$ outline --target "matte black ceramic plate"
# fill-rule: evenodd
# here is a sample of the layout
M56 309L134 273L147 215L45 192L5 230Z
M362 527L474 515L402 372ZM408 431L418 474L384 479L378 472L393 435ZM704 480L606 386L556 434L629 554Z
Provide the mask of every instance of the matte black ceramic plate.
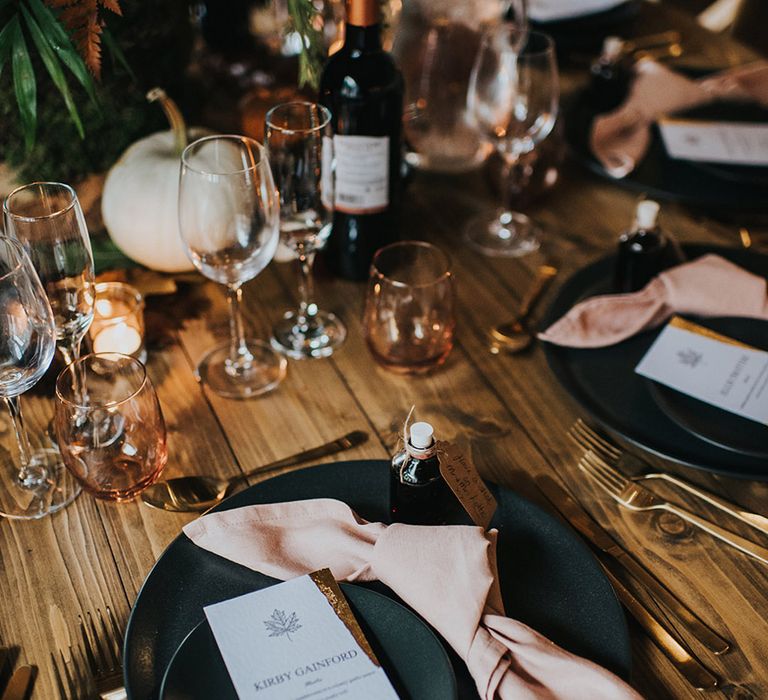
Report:
M343 591L377 657L400 697L416 700L450 700L457 697L456 680L448 657L441 643L432 631L414 614L388 597L357 586L342 584ZM208 622L203 620L184 640L170 662L159 694L162 700L239 700Z
M671 158L667 153L658 129L654 126L650 147L645 157L633 172L623 178L617 179L610 176L593 154L589 145L591 127L595 114L585 91L581 92L567 105L565 122L566 138L575 156L591 170L627 188L645 193L652 198L677 201L708 211L722 211L760 217L768 215L768 168L700 163ZM768 121L768 110L749 104L715 103L682 113L678 116L694 119L740 121Z
M652 395L663 412L676 423L701 439L728 450L738 453L768 460L768 427L726 411L655 382L650 382ZM715 331L760 349L768 350L768 321L739 318L710 319L708 326Z
M631 30L631 26L639 12L641 4L640 0L628 0L621 4L603 11L590 14L544 22L530 21L531 27L551 35L556 43L558 54L566 54L571 51L593 52L596 56L600 50L604 38L610 34L626 35Z
M660 331L653 330L635 336L617 345L595 349L573 349L544 344L545 356L558 381L594 421L610 432L655 454L684 465L731 476L768 481L768 460L726 450L693 435L672 420L661 410L651 394L648 381L633 371ZM562 316L578 301L587 297L609 292L614 266L614 256L607 256L578 271L562 286L541 323L544 329ZM714 252L757 274L768 276L768 256L744 250L701 246L684 246L690 260L708 252ZM707 327L714 319L694 319Z
M497 489L499 507L492 524L499 529L498 552L500 582L507 613L533 627L568 650L588 658L628 679L631 653L625 618L613 591L587 547L563 524L521 497L505 489ZM204 619L204 606L271 585L277 581L200 549L182 534L171 543L148 576L136 600L128 624L124 647L124 675L130 699L147 700L157 698L165 671L181 641ZM346 502L362 517L372 521L388 521L388 463L383 461L352 461L317 466L270 479L233 496L218 507L221 511L245 505L328 497ZM461 698L477 698L475 687L463 663L449 650ZM392 591L379 583L364 586L393 597Z

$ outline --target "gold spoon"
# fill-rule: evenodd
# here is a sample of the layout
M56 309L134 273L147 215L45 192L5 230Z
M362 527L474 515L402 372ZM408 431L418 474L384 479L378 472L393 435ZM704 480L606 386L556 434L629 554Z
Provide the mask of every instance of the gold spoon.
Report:
M196 475L175 478L153 484L143 492L141 498L147 505L163 510L179 512L197 512L207 510L219 503L232 491L234 486L248 478L257 474L334 454L362 444L368 440L368 434L362 431L353 431L331 442L301 452L256 468L246 473L226 479Z
M533 341L533 332L527 327L527 320L533 310L535 303L539 298L558 271L556 267L549 265L541 265L537 271L536 276L521 302L517 315L511 320L492 328L489 333L491 343L489 349L492 354L498 354L503 350L510 353L520 352L528 347Z

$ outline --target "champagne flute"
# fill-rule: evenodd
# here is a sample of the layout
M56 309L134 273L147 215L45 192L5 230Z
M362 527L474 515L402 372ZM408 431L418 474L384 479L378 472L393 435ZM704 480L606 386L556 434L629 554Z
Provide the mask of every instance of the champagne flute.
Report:
M475 62L468 92L468 109L478 130L496 149L504 163L502 191L507 197L511 189L509 180L517 170L516 166L521 156L530 152L552 132L557 118L559 105L559 85L554 43L546 34L530 32L520 50L518 29L505 23L495 27L485 34ZM470 221L464 235L469 244L486 255L516 257L535 251L540 246L540 229L526 216L507 207L495 212L483 214Z
M76 193L68 184L51 182L35 182L18 188L9 194L4 203L4 215L7 234L19 240L28 254L43 285L53 311L57 345L66 365L70 365L79 358L81 342L92 321L94 306L94 270L93 257L87 227Z
M55 352L56 344L53 312L34 267L18 241L3 235L0 239L0 394L9 409L15 434L19 467L16 471L0 469L0 515L14 519L36 519L55 512L69 503L79 494L80 488L59 462L59 454L53 450L32 451L22 414L19 396L37 383L47 370Z
M257 276L273 259L279 240L279 206L271 171L262 145L250 138L233 135L217 135L202 138L187 146L182 155L179 196L180 233L188 255L195 266L203 275L226 286L230 315L230 340L215 346L203 358L197 368L198 377L219 395L229 398L245 399L265 393L275 388L285 376L287 361L266 343L245 336L240 308L243 284Z
M300 304L297 310L287 312L273 330L272 347L294 359L329 356L346 338L346 327L333 313L321 311L314 301L312 269L316 252L324 247L331 230L334 191L333 184L333 147L330 111L317 103L293 102L277 105L266 114L265 139L269 160L280 197L280 234L282 243L292 250L299 264L300 280Z

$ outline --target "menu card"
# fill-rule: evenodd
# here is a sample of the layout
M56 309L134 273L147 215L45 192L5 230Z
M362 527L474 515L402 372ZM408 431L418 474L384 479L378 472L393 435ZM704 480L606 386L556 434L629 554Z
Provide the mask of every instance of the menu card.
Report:
M768 165L768 124L720 121L716 122L672 119L661 119L658 124L667 151L672 158L697 161L739 165Z
M367 642L342 593L328 569L206 607L205 613L239 698L266 700L329 700L333 698L367 698L371 700L394 700L398 697Z
M661 333L635 369L637 373L705 402L762 424L768 426L768 353L743 344L675 316Z

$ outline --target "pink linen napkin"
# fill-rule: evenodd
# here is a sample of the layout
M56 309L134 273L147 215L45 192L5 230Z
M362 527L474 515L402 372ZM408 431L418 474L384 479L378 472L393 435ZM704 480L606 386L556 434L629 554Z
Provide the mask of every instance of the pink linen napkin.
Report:
M642 331L659 325L676 313L688 313L700 316L738 316L768 319L768 303L766 280L745 270L717 255L709 254L662 272L638 292L597 296L578 303L565 315L537 336L542 340L558 345L579 348L596 348L616 344Z
M197 546L267 575L287 579L329 566L337 581L382 581L432 624L465 661L484 700L640 700L640 696L624 682L600 666L565 651L525 625L504 616L496 566L496 531L484 532L482 528L466 526L420 526L366 522L345 504L331 498L253 506L206 515L182 528Z
M638 63L635 68L635 77L628 99L617 109L594 120L590 137L590 146L594 154L612 176L621 178L632 172L648 150L651 136L651 125L658 117L708 103L717 99L740 100L754 100L768 107L768 61L759 61L739 68L731 69L703 79L692 80L649 59Z

